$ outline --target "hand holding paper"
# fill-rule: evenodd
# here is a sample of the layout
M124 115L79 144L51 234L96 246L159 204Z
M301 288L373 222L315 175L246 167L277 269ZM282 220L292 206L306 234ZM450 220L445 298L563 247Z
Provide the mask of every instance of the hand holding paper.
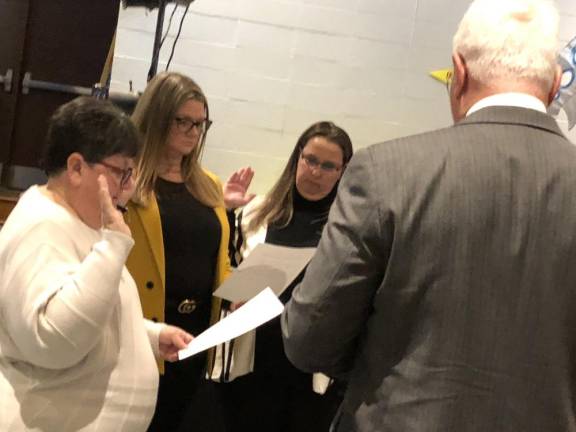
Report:
M161 356L164 360L172 362L178 360L178 351L184 348L193 340L193 336L181 329L177 327L169 325L164 325L159 335L159 348Z
M261 325L282 313L284 307L270 288L268 287L245 304L222 320L215 324L193 339L189 345L178 352L178 359L182 360L193 355L237 337Z

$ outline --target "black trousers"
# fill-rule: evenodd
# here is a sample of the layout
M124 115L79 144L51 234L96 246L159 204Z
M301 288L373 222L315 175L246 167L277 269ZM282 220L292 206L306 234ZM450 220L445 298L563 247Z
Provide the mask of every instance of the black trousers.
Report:
M186 432L191 431L214 432L224 432L225 430L222 418L222 412L218 403L213 383L204 379L204 369L205 359L203 358L199 361L185 361L174 363L165 363L165 374L160 377L158 396L155 412L151 424L148 429L149 432Z
M223 409L227 432L328 432L332 421L342 399L342 395L337 386L331 386L325 395L318 395L312 391L311 378L306 387L277 376L253 373L224 384L216 384L217 393Z

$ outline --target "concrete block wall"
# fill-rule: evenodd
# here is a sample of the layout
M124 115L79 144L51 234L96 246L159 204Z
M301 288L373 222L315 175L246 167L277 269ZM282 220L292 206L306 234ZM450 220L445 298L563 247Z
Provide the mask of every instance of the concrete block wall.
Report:
M225 180L231 172L242 166L251 165L256 171L253 187L254 192L264 193L278 177L300 133L314 121L331 120L349 131L356 149L380 141L450 125L451 119L446 88L427 75L432 70L450 66L451 37L470 0L195 0L189 8L170 68L187 74L196 80L207 94L214 124L209 133L203 164ZM140 8L128 8L120 12L112 80L113 89L126 91L131 87L139 91L145 87L152 49L157 13ZM558 0L562 16L561 36L563 45L576 35L576 0ZM178 6L161 53L159 71L165 68L184 8ZM174 4L169 4L164 25L166 30ZM576 129L568 134L576 142ZM566 129L566 123L563 117L560 124Z

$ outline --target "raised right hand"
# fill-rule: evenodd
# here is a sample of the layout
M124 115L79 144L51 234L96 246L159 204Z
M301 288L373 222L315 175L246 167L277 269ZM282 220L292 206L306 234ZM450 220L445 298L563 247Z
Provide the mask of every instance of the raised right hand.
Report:
M247 192L252 180L254 173L251 167L244 167L233 173L224 185L223 189L224 201L227 210L232 210L244 206L250 202L256 195Z
M112 202L109 191L107 181L104 175L98 175L99 191L99 196L101 212L102 227L110 230L120 232L129 236L131 236L131 232L123 217L122 213L116 209Z

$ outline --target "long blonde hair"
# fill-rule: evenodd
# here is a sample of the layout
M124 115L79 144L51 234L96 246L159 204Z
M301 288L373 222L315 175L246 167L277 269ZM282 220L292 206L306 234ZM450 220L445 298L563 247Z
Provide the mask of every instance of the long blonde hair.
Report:
M140 97L133 114L132 119L142 136L143 144L137 166L136 186L133 201L142 205L147 205L154 190L155 183L158 177L157 169L168 140L171 127L178 109L186 102L190 100L195 100L204 104L207 120L209 120L209 112L206 98L200 87L190 77L174 72L165 72L158 75L151 80L143 93ZM199 162L203 150L206 137L205 131L198 144L191 153L183 158L181 169L184 182L191 195L207 207L223 206L223 197L221 188L204 172Z

